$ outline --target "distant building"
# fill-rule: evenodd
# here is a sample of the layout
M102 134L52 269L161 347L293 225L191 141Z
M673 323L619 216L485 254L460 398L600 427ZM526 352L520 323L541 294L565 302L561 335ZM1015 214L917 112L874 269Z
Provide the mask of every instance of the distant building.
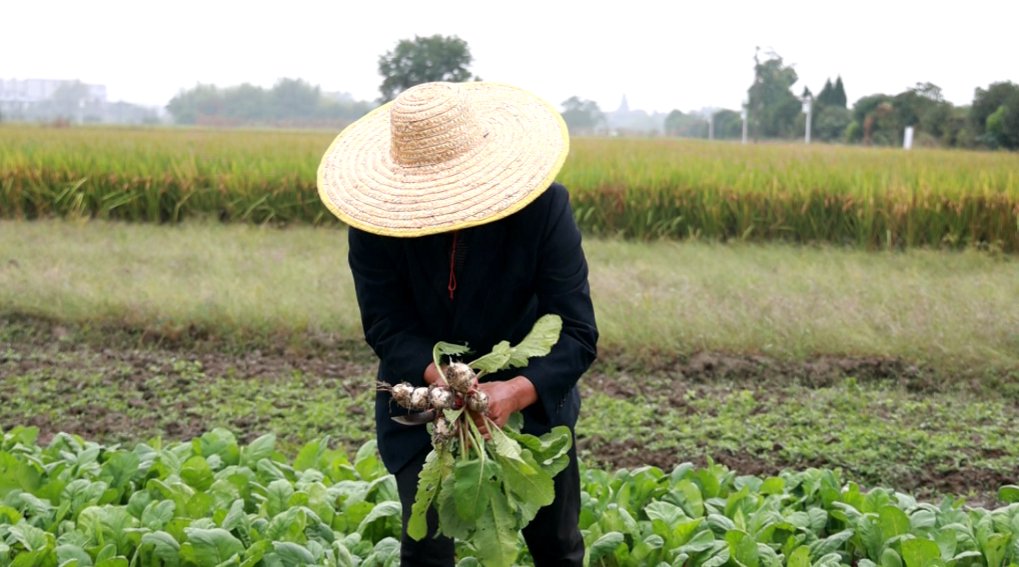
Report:
M650 114L642 110L631 110L628 103L627 97L623 95L619 108L614 111L605 113L606 122L610 131L614 134L629 135L638 134L653 135L662 133L664 130L665 114L659 113Z
M62 88L66 90L81 90L73 95L85 105L104 105L107 100L106 85L99 85L85 84L78 81L64 80L30 79L22 80L14 79L6 80L0 79L0 110L6 114L11 115L29 112L35 106L52 101Z
M72 80L26 79L0 79L0 121L42 121L63 120L80 123L84 122L101 123L137 123L159 121L158 112L152 109L121 102L110 104L107 99L107 90L105 85L88 84Z

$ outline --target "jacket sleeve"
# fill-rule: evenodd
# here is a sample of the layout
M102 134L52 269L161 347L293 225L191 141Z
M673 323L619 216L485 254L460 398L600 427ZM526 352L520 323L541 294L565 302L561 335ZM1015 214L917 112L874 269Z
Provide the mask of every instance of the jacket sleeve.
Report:
M562 318L563 326L559 340L547 356L533 359L522 373L534 384L539 401L549 418L556 416L579 379L595 359L598 334L588 280L588 267L581 243L581 235L574 219L567 192L563 187L556 185L539 251L537 281L538 315L557 314Z
M402 265L399 258L392 257L397 253L385 238L350 227L348 231L349 250L348 259L353 278L366 341L380 359L380 378L391 383L406 381L416 386L424 386L423 372L431 360L434 343L423 335L419 317L414 307L412 293L405 274L401 274L397 267Z

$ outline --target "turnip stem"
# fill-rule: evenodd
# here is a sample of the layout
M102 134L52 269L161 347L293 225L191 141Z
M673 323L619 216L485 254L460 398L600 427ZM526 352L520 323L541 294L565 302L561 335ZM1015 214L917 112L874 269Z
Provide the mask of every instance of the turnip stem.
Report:
M487 459L485 447L485 440L473 419L472 420L468 414L466 420L470 427L473 440L473 447L477 453L483 469Z
M486 414L482 414L484 419L487 427L490 431L494 429L497 429L501 431L502 428L498 425L491 419Z

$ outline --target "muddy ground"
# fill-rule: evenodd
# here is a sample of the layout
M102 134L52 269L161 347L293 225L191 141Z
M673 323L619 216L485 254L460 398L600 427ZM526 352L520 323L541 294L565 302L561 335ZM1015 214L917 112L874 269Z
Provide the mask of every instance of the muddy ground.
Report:
M295 346L294 340L264 341L255 349L223 343L198 333L182 337L127 330L84 328L21 317L0 318L0 409L0 429L26 424L40 428L42 442L61 430L99 441L142 439L155 430L170 439L190 439L208 430L208 415L191 407L190 395L204 395L195 384L209 385L228 376L233 386L256 380L259 387L276 382L295 383L298 390L344 392L336 410L351 420L370 425L370 405L364 402L370 394L375 365L373 355L363 344L326 337L310 337ZM743 356L721 353L699 353L689 357L652 356L638 362L609 351L582 380L582 396L595 392L623 399L656 399L670 410L697 420L700 410L688 402L691 389L709 397L720 382L764 392L770 384L795 382L808 389L829 386L852 376L860 382L879 382L913 391L939 391L947 386L934 372L895 359L822 357L800 362L779 361L759 356ZM597 461L608 467L657 466L667 470L686 460L702 466L708 457L742 474L773 475L785 468L834 467L841 465L821 458L809 462L776 460L777 450L765 457L745 450L717 449L696 457L642 447L635 440L615 441L581 433L578 444L581 451L597 451ZM951 470L920 469L895 489L916 494L968 494L970 502L993 502L998 487L1019 481L1019 462L1011 471L969 467L964 464ZM265 416L254 413L230 417L229 425L245 441L265 432ZM82 392L94 386L98 384L116 391L117 404L79 403ZM269 411L279 418L287 416L287 403L281 400ZM41 377L35 384L12 386L15 377ZM622 373L638 372L645 378L640 381L615 379ZM32 397L35 409L20 402Z

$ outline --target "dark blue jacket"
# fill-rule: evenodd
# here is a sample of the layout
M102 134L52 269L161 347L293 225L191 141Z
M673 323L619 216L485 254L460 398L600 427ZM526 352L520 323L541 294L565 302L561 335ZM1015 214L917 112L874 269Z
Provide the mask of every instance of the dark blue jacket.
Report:
M556 183L523 209L503 219L456 232L412 238L378 236L353 228L349 229L349 257L366 340L380 360L378 379L394 384L401 381L424 386L423 373L432 358L432 349L437 340L469 345L474 352L464 360L488 353L493 345L505 339L516 345L527 333L539 316L551 313L560 315L564 324L560 339L548 356L532 359L527 367L488 376L486 380L526 376L535 386L539 401L524 411L525 431L540 435L556 425L574 426L581 406L575 383L595 359L598 334L589 291L588 269L565 187ZM376 396L376 420L379 451L387 468L394 473L431 443L425 426L401 426L389 418L406 412L391 401L388 392Z

